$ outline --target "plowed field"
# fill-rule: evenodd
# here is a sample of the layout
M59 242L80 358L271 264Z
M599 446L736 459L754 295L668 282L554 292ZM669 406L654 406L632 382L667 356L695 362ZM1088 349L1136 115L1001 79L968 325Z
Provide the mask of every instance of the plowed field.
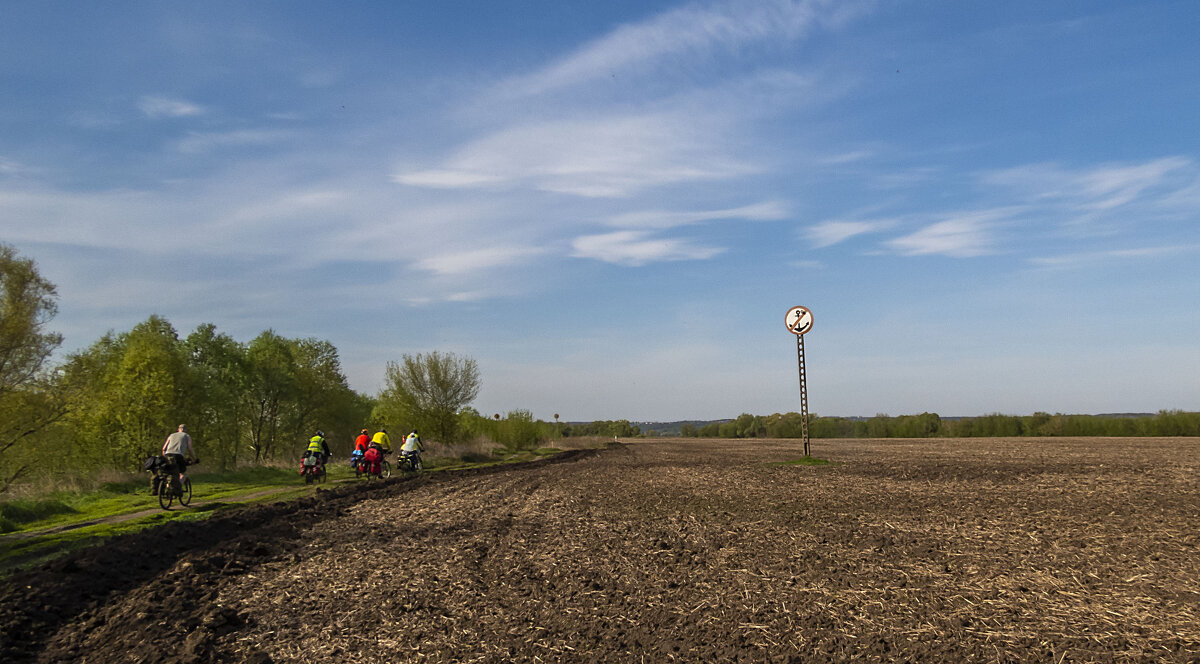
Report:
M800 457L798 441L650 440L548 463L337 489L288 505L256 507L131 535L4 581L0 590L0 662L481 662L862 661L983 662L1200 661L1200 439L1018 439L900 441L814 441L814 453L835 463L817 467L774 465Z

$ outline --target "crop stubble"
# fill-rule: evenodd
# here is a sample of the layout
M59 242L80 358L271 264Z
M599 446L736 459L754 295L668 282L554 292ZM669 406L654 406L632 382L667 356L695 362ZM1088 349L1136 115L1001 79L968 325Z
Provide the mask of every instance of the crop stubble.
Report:
M207 661L640 661L1200 661L1200 480L1197 475L1200 441L1193 439L983 439L899 441L816 441L815 448L833 467L770 466L800 456L796 441L655 440L635 443L569 462L396 484L371 494L323 497L202 546L187 549L135 586L110 590L33 650L9 651L45 661ZM169 634L175 625L189 632L172 644L136 647Z

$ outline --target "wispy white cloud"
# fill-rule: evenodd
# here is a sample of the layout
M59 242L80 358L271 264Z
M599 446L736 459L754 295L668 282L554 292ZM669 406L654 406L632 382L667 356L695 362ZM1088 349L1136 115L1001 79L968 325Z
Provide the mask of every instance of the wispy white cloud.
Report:
M413 186L454 189L459 188L470 188L488 185L495 185L504 182L504 178L500 175L451 169L434 169L395 174L392 179L397 183Z
M199 105L184 99L153 95L142 96L138 101L138 108L148 117L153 119L164 118L173 118L197 116L205 113L205 109Z
M545 249L534 247L512 246L500 246L471 250L446 253L425 258L415 263L418 269L425 270L441 275L458 275L483 271L505 266L517 264L529 258L545 253Z
M393 180L402 185L435 189L468 189L492 192L525 189L591 198L621 198L668 186L726 181L766 172L772 167L764 151L753 149L756 120L805 105L817 104L845 90L843 85L793 67L764 65L753 57L698 86L695 76L661 76L660 64L688 62L679 70L711 69L709 59L736 62L750 46L787 44L803 37L814 27L836 23L853 7L859 12L866 2L838 3L825 0L720 0L688 4L620 27L530 74L511 77L456 107L470 119L475 137L449 150L446 158L424 163L406 163L395 170ZM657 227L705 220L665 216L650 225ZM581 102L575 86L600 81ZM650 87L623 81L651 75ZM618 219L617 226L640 225ZM529 96L538 96L536 105L529 104Z
M863 3L836 3L820 0L728 0L721 2L695 3L671 10L637 23L627 24L585 45L558 61L536 72L504 82L501 87L511 95L528 96L654 67L660 63L681 60L694 61L715 52L734 52L753 45L798 39L822 23L829 24L844 20L845 15L862 7Z
M1147 223L1169 219L1193 218L1200 195L1200 170L1190 158L1174 156L1133 163L1112 163L1073 169L1042 163L968 174L964 183L972 186L977 209L965 211L927 209L917 214L900 214L884 219L846 220L837 219L819 223L801 232L817 248L831 246L860 235L918 226L918 230L882 242L883 252L910 255L980 256L1068 237L1132 237L1145 231ZM931 170L918 168L894 175L913 184L931 174ZM1083 260L1073 254L1068 258L1033 259L1040 266ZM888 204L875 209L871 214L887 215ZM874 179L879 182L892 176L882 174ZM1002 236L995 232L1002 227L1010 231ZM1110 259L1120 254L1104 253ZM904 203L900 197L892 205Z
M860 235L880 232L896 225L895 220L852 221L832 220L817 224L805 230L804 233L816 248L821 248L831 246Z
M651 187L689 181L718 180L756 172L759 168L726 155L714 141L714 128L700 119L667 112L551 121L511 127L467 145L441 168L403 171L394 175L394 181L405 185L456 188L529 186L537 190L588 197L623 197Z
M1174 176L1194 170L1194 162L1186 157L1172 156L1136 164L1107 164L1085 169L1070 170L1054 164L1034 164L984 173L979 178L986 185L1010 188L1029 198L1061 203L1078 212L1103 212L1129 204L1157 189L1176 188Z
M1093 268L1098 265L1119 261L1151 260L1169 256L1184 255L1200 252L1200 244L1145 247L1054 255L1028 258L1028 263L1034 267L1050 269L1068 269L1084 267Z
M955 257L972 257L993 253L993 239L990 229L991 224L1001 215L995 212L965 213L931 224L913 233L885 242L886 246L904 255L930 255L937 254Z
M715 210L693 211L676 211L652 210L622 213L609 218L607 223L612 226L627 228L656 229L664 229L716 220L726 220L772 221L786 218L789 213L787 206L782 201L767 201L740 207Z
M687 240L656 237L648 231L616 231L616 232L578 237L572 242L573 256L581 258L590 258L620 265L633 266L640 266L653 262L667 261L700 260L711 258L723 252L721 248L700 246Z

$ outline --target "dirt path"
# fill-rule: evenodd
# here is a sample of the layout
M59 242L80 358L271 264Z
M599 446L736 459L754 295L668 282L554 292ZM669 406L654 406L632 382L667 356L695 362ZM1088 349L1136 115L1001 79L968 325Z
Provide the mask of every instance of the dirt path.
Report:
M1049 439L996 441L823 441L818 450L837 464L823 469L769 465L799 456L795 441L654 441L552 464L325 492L294 503L249 508L199 524L167 524L158 540L128 540L159 555L142 558L110 546L0 587L0 624L18 627L0 640L3 661L499 662L522 661L891 661L958 662L1197 661L1200 657L1200 442L1194 439L1105 441ZM117 559L134 579L96 589L89 582ZM58 597L85 597L54 612Z
M35 530L25 531L0 535L0 542L32 538L60 533L96 525L121 523L165 513L159 506L139 511L86 520ZM187 508L174 505L170 511L184 511L189 510L198 511L211 505L238 505L254 501L260 498L295 491L301 487L281 487L244 494L240 494L208 500L193 500Z

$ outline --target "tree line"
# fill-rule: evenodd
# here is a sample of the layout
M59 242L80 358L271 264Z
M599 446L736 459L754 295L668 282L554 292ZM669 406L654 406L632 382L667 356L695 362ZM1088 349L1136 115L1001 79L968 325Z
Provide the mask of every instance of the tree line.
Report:
M388 428L396 439L416 428L425 439L450 444L481 439L512 452L536 448L571 432L571 427L537 420L525 409L486 417L470 407L482 384L475 360L437 351L405 355L386 365L384 389L372 397L350 389L334 344L317 338L288 338L268 329L247 342L238 341L206 322L184 336L165 318L154 314L124 333L110 332L86 348L66 355L60 363L50 362L63 337L47 328L57 310L56 287L39 274L33 261L0 242L0 495L15 483L41 476L87 477L104 469L135 470L146 456L158 453L166 435L185 423L207 468L295 459L315 432L322 429L336 454L347 453L358 430ZM624 421L611 427L582 427L589 432L628 436L638 432Z
M19 481L41 475L86 476L102 469L134 470L147 455L158 453L167 434L184 422L196 441L205 466L216 468L294 458L317 429L323 430L335 451L345 453L359 429L390 427L395 436L415 428L435 440L453 442L483 430L502 437L516 448L537 445L519 421L474 423L466 406L478 395L480 381L476 361L449 353L418 353L387 364L386 388L375 398L350 389L334 345L317 338L288 338L268 329L246 343L238 341L207 323L183 336L164 318L154 314L125 333L110 332L83 350L68 354L60 364L50 361L63 337L46 328L57 311L56 287L39 274L33 261L0 242L0 494Z
M886 438L1084 436L1200 436L1200 412L1170 410L1151 415L1129 416L1051 414L1040 412L1025 416L994 414L945 420L935 413L895 416L879 415L869 418L824 417L809 415L809 434L811 438ZM803 434L802 417L798 412L761 416L744 413L732 420L701 425L685 424L681 427L681 436L688 437L753 438L801 438Z

